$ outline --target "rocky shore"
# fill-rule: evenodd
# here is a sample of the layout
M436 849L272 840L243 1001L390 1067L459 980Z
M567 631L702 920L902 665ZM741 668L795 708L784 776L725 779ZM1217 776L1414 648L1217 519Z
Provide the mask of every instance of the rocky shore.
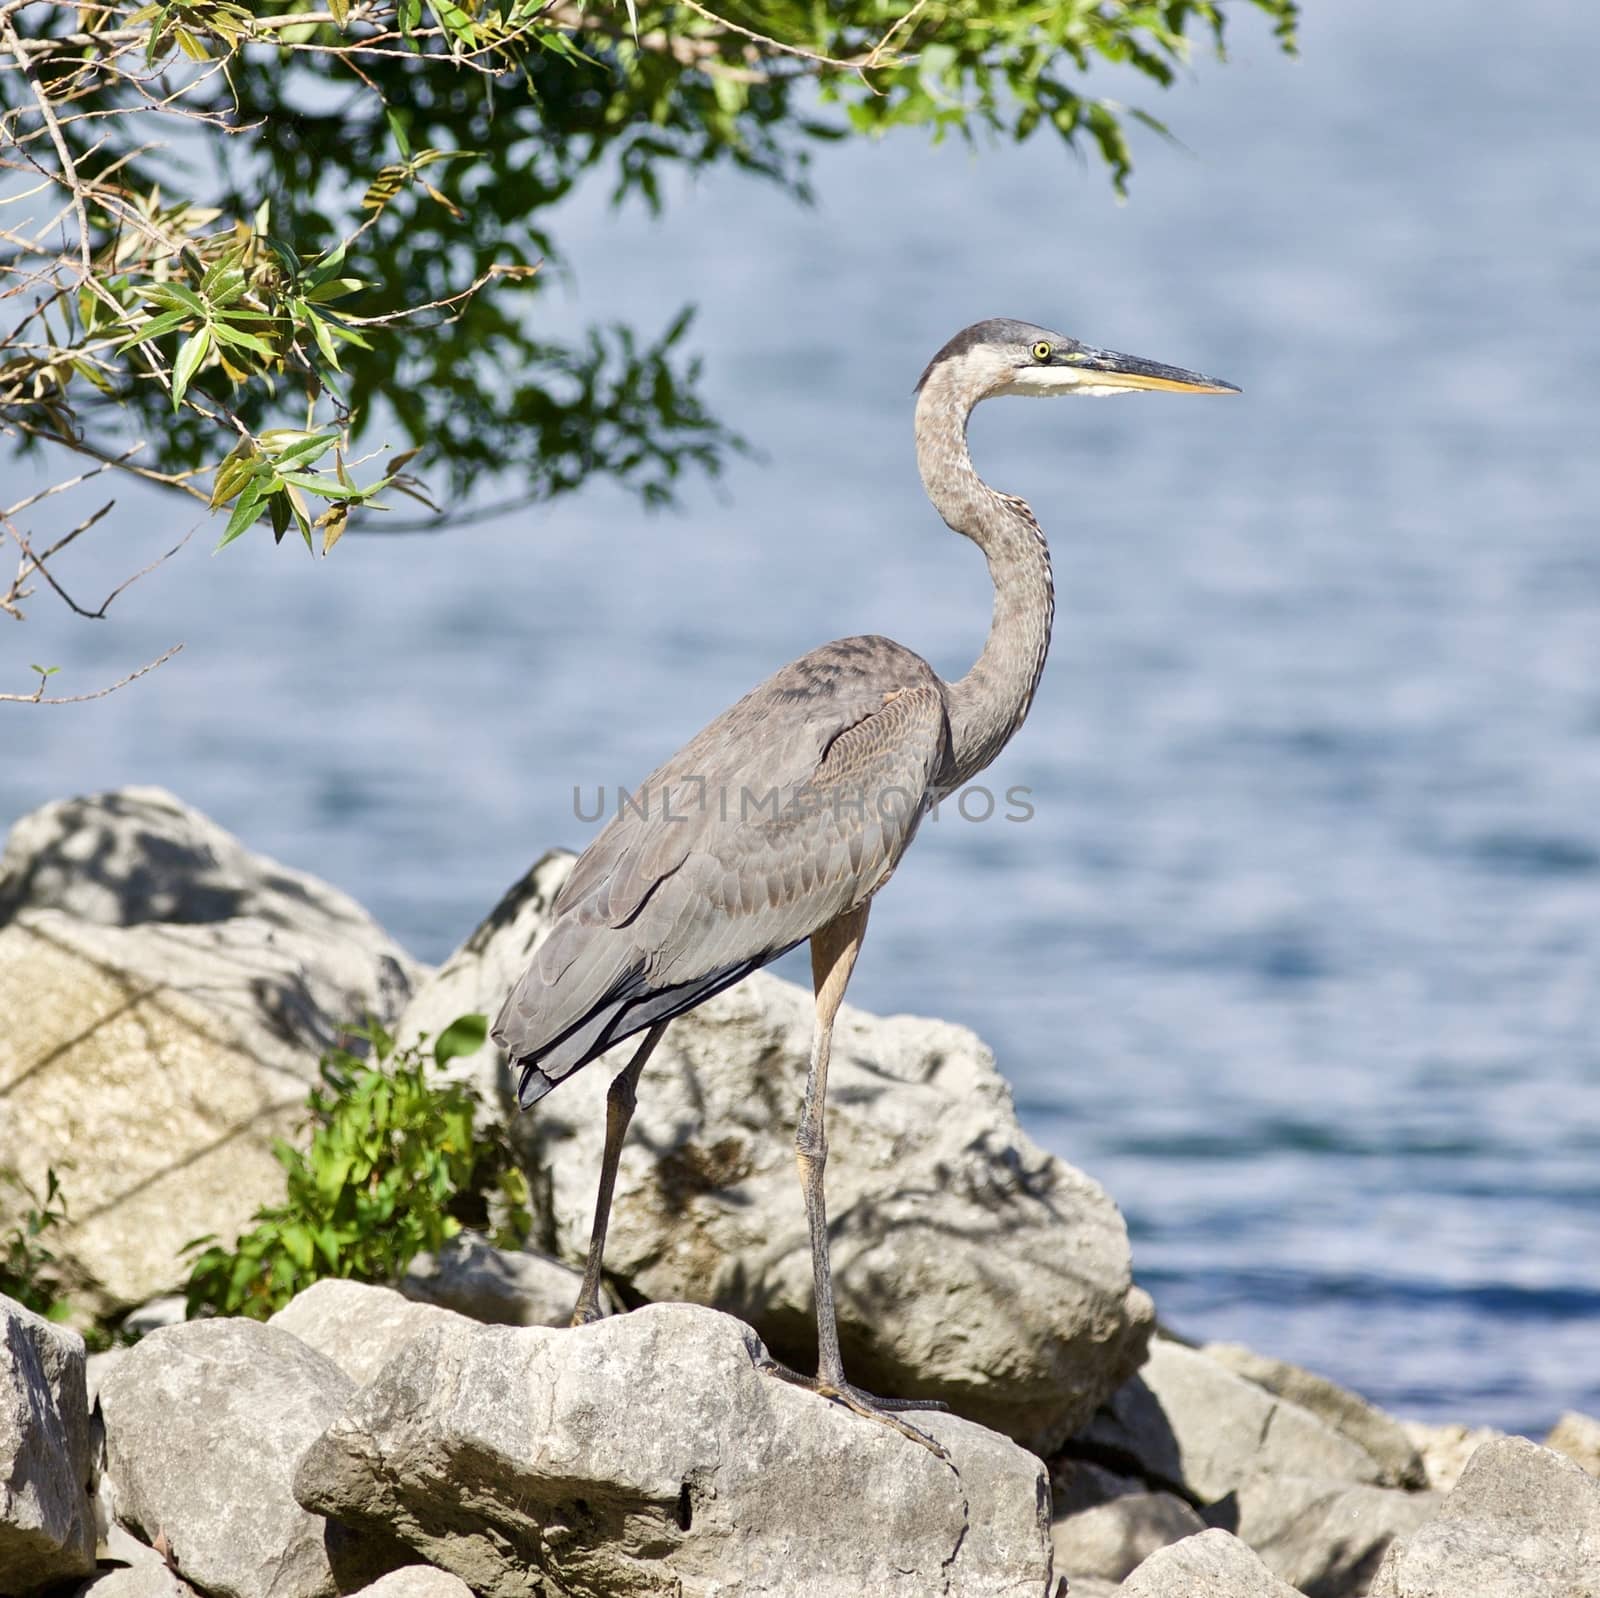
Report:
M322 1051L365 1014L406 1040L495 1007L540 934L570 857L544 857L437 972L419 965L337 889L263 858L168 794L141 788L48 806L16 823L0 863L0 1162L37 1193L56 1170L70 1206L50 1245L75 1311L148 1334L89 1357L81 1335L0 1295L0 1598L332 1598L624 1598L926 1598L1103 1598L1600 1598L1600 1422L1570 1414L1544 1441L1402 1424L1326 1379L1238 1346L1192 1347L1160 1333L1113 1200L1089 1178L1030 1142L988 1050L962 1027L845 1010L836 1035L830 1106L829 1196L845 1365L865 1387L948 1404L916 1416L949 1459L762 1373L766 1353L802 1368L813 1359L808 1249L792 1158L792 1128L809 1045L810 995L760 974L676 1023L650 1066L619 1177L607 1262L614 1313L581 1331L565 1329L594 1197L607 1073L585 1071L528 1117L511 1115L499 1064L487 1048L449 1062L511 1131L531 1192L531 1246L509 1253L466 1231L386 1285L320 1280L267 1320L181 1317L182 1246L203 1233L229 1239L284 1188L273 1140L295 1135ZM0 1190L0 1238L19 1225L18 1188Z

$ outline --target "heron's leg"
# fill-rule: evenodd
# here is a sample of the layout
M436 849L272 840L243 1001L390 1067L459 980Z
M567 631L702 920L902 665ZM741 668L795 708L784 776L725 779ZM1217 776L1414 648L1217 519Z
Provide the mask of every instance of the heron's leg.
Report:
M812 1256L819 1362L816 1379L802 1377L773 1360L766 1367L771 1373L837 1401L861 1415L882 1422L947 1460L947 1453L935 1439L891 1413L898 1410L948 1408L939 1402L881 1399L854 1386L845 1379L839 1345L830 1265L824 1184L827 1149L824 1110L834 1022L866 931L867 902L812 934L811 945L816 1016L811 1061L796 1142L797 1161L806 1204Z
M825 1127L825 1102L834 1022L865 934L870 901L815 932L810 943L815 997L814 1036L804 1100L796 1138L796 1157L807 1210L813 1271L820 1383L843 1385L844 1375L838 1339L827 1229L824 1176L828 1150Z
M625 1068L614 1077L607 1093L605 1139L593 1227L584 1275L570 1323L575 1328L600 1319L599 1292L605 1241L621 1149L636 1102L636 1085L647 1061L670 1023L662 1021L651 1028Z

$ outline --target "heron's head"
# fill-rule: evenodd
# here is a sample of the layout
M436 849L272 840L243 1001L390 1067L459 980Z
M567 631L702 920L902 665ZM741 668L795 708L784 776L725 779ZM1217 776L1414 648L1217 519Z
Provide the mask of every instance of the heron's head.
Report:
M1236 386L1194 372L1090 346L1068 336L1032 324L1006 319L994 319L971 325L949 341L931 360L917 386L919 394L930 389L947 394L968 405L996 396L1115 395L1141 389L1188 393L1238 393Z

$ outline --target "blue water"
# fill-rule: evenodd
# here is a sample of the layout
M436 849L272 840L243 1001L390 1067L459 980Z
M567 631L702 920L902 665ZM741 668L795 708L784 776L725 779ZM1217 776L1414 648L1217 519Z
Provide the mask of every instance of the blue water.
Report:
M1243 399L988 406L973 423L975 455L993 482L1028 496L1054 540L1061 596L1053 661L1031 719L990 780L1032 788L1034 820L930 825L878 907L853 999L967 1021L995 1046L1033 1135L1104 1180L1131 1219L1137 1269L1169 1323L1191 1336L1238 1338L1344 1379L1403 1414L1538 1429L1566 1406L1600 1410L1600 227L1593 0L1546 0L1513 27L1499 4L1311 6L1302 64L1286 63L1241 13L1232 66L1206 65L1159 105L1186 148L1146 140L1131 205L1049 146L930 149L914 136L822 151L811 211L731 176L679 187L660 225L581 196L560 221L577 282L544 303L552 321L612 315L656 327L694 298L711 399L765 454L688 493L687 514L648 520L613 490L435 540L348 539L325 566L254 540L209 560L210 528L99 624L65 623L42 598L24 627L0 626L5 687L25 686L28 661L60 662L65 687L86 687L182 639L180 660L100 705L0 714L0 816L68 792L161 781L264 849L348 887L422 957L441 958L539 850L584 839L571 790L630 781L773 666L833 635L884 630L957 675L977 651L989 610L980 561L925 508L910 455L908 390L929 353L966 321L1007 313L1237 381ZM121 487L119 512L62 575L103 589L190 527L187 507Z

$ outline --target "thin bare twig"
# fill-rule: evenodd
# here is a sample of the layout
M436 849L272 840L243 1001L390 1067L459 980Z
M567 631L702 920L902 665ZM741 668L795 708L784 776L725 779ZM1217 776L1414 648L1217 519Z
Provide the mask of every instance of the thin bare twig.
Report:
M454 306L472 297L487 283L495 277L523 278L535 275L542 265L542 261L529 265L510 263L493 263L466 288L454 294L419 306L407 307L398 311L370 317L346 315L344 319L353 325L376 326L409 319L423 312Z
M43 673L33 694L0 693L0 702L58 705L80 703L105 697L156 669L181 651L184 645L180 643L171 647L161 655L112 684L88 693L66 696L45 697L43 692L47 679Z

